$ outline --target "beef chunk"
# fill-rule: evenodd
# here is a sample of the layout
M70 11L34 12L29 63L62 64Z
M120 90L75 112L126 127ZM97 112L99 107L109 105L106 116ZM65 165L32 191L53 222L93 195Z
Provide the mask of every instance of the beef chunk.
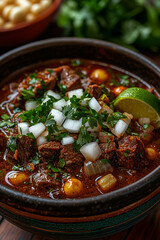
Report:
M16 158L19 163L23 166L25 166L29 161L35 154L37 150L36 142L35 139L31 138L27 136L21 136L23 137L18 137L16 142L17 146L16 156L17 156Z
M91 95L97 99L99 99L101 97L102 93L102 87L101 87L96 84L92 84L94 85L89 85L89 92Z
M7 137L2 133L0 133L0 151L5 151L7 144Z
M38 151L40 155L44 158L48 158L52 159L57 157L58 159L60 152L60 143L58 142L52 141L54 142L49 142L41 145L38 147Z
M56 187L60 185L60 182L56 181L56 179L49 176L48 173L42 170L38 170L40 171L34 175L34 185L38 190L42 190L40 189L44 190L44 188L48 190L51 188L52 188Z
M116 158L116 151L117 147L115 142L113 141L106 143L100 143L99 146L102 152L102 153L101 157L107 160L109 160L114 161Z
M77 173L78 173L83 165L85 159L84 158L82 155L82 154L79 153L73 149L73 144L68 144L70 145L64 145L61 151L60 158L61 159L65 159L65 165L64 170L65 170L70 173L72 172Z
M118 165L124 167L128 169L134 169L143 167L147 164L145 159L143 158L144 156L144 145L142 141L138 138L135 136L126 136L128 137L124 137L118 141L119 148L117 150Z
M81 87L80 76L76 74L76 72L68 66L64 66L62 69L60 77L60 84L62 84L66 86L67 87L67 91L80 88Z
M51 73L50 74L48 70L44 70L44 71L37 73L36 77L35 75L35 79L34 82L32 77L28 76L19 84L18 89L19 94L18 94L16 99L15 102L20 100L20 98L22 95L22 91L23 89L27 90L31 85L33 88L33 94L34 92L36 96L39 96L43 94L44 92L45 91L49 89L53 89L56 83L56 80L58 76L58 73L55 71L54 71Z

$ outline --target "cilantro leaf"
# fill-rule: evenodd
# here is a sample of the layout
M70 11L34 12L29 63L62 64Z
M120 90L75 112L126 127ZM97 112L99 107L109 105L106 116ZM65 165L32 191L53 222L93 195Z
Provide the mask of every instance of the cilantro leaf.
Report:
M35 95L32 90L27 90L23 88L21 91L21 95L22 95L24 100L28 100L32 98L35 98Z
M3 114L2 116L1 114L1 118L4 120L9 120L10 118L11 117L7 114Z
M59 162L59 166L61 169L64 168L64 167L66 163L64 158L61 158Z
M8 150L9 149L14 153L17 148L17 146L16 142L17 136L16 138L12 137L10 137L8 142L7 145Z

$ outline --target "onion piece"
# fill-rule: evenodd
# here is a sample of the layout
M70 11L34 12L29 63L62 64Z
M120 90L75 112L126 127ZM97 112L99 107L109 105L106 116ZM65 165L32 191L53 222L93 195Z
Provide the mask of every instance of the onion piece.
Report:
M67 102L63 99L62 99L58 101L53 103L53 107L58 110L61 111L62 111L62 107L66 106L67 104Z
M36 141L38 146L43 145L41 144L47 143L47 141L46 137L42 136L39 136Z
M27 135L25 134L29 133L29 124L26 122L20 122L22 123L18 123L18 133L23 135Z
M70 136L69 136L62 138L61 143L62 145L66 145L74 143L74 138Z
M101 107L97 100L93 97L89 102L89 107L93 109L97 112L99 112L101 109Z
M68 95L69 99L70 98L74 96L78 97L76 98L81 98L81 97L83 94L83 89L78 89L70 91L69 90Z
M66 118L64 114L58 110L54 109L51 110L49 115L53 116L55 121L56 121L57 125L60 126L62 125L65 119Z
M29 132L33 134L35 138L39 137L44 131L45 129L45 125L43 123L40 123L36 124L32 126L29 128Z
M60 99L61 97L59 94L51 90L49 90L46 92L46 96L42 103L44 103L48 101L49 100L50 100L49 96L51 96L57 99Z
M102 160L99 160L95 162L89 161L85 161L84 164L84 171L85 175L90 177L91 176L98 174L100 174L106 172L113 172L113 169L111 165L107 160L106 163L103 163Z
M97 160L100 156L101 156L102 152L97 142L90 142L92 143L88 143L84 145L80 148L80 151L82 154L86 159L86 160L93 161Z
M114 128L111 129L111 132L118 137L122 136L122 134L123 136L128 127L130 123L133 116L131 114L125 113L123 114L128 118L121 119L118 121L114 127Z
M36 108L37 106L37 105L36 101L26 101L25 104L25 110L28 111Z
M82 126L82 120L80 119L81 120L76 120L68 119L64 122L63 126L68 132L73 133L78 133L80 129Z

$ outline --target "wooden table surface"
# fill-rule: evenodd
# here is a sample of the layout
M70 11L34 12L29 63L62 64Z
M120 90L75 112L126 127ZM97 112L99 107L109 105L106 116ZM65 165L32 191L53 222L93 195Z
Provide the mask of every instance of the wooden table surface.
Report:
M117 234L101 239L97 239L100 240L160 240L160 206L156 207L151 214L143 220L134 226ZM7 220L0 216L0 240L49 240L51 239L47 238L27 232L15 226L7 221ZM48 29L46 31L39 39L42 39L54 37L59 37L61 32L60 31L55 25L53 22ZM144 54L148 56L160 66L160 53L157 54L147 53ZM0 53L4 53L10 49L4 49L0 48Z

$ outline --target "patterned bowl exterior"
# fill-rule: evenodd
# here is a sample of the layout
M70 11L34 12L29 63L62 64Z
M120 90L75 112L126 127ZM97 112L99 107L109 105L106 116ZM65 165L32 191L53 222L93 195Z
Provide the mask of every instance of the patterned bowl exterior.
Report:
M136 223L147 215L160 201L160 166L142 179L126 187L100 196L83 199L55 200L40 198L21 193L3 185L0 185L0 214L14 224L24 229L32 232L41 234L58 239L93 239L107 236L127 228ZM53 59L70 58L83 58L97 61L106 62L112 65L122 68L144 80L156 86L157 90L160 90L160 72L159 68L146 58L141 55L114 44L91 39L87 39L61 38L42 41L26 45L10 52L0 57L0 71L1 79L0 86L9 80L9 79L15 75L11 73L24 71L24 67L28 68L32 63L32 67Z

